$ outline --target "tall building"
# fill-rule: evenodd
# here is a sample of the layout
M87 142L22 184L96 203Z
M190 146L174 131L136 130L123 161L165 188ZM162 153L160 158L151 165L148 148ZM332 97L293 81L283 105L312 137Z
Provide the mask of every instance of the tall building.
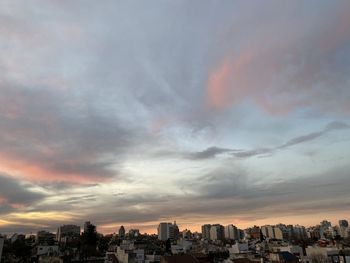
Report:
M118 234L119 238L124 238L125 236L125 229L123 225L119 228Z
M61 242L64 241L63 239L67 240L68 239L78 238L80 235L80 230L81 232L80 226L74 225L63 225L58 228L57 235L57 241Z
M90 221L86 221L84 224L84 232L87 232L88 228L92 225Z
M163 222L161 223L160 223L157 229L158 233L158 239L164 241L169 240L167 239L173 240L177 240L179 236L179 229L175 221L174 224L170 223Z
M284 224L279 224L275 226L277 227L281 230L282 234L282 238L279 238L280 233L279 233L278 229L277 232L275 229L275 233L276 239L291 240L292 236L292 228L289 228L291 227Z
M320 233L320 226L318 225L316 226L309 227L306 231L307 231L307 237L310 239L315 240L319 240L321 238Z
M219 224L214 224L216 225L211 225L210 232L210 240L215 240L213 241L219 240L223 240L224 238L224 228L223 226Z
M283 233L280 227L275 227L273 228L274 232L274 238L279 240L283 240L284 238Z
M285 231L287 231L287 228L281 224L276 226L266 225L261 227L261 231L263 235L264 236L271 239L276 239L283 240L286 234L285 234L283 230L285 227Z
M264 225L266 226L262 226L261 229L263 236L267 237L268 238L273 239L275 238L274 227L270 225Z
M236 226L235 226L231 224L232 225L229 225L225 226L224 231L225 240L226 239L234 240L238 240L240 239L239 236L239 231Z
M202 228L202 238L207 239L209 240L210 238L210 231L211 225L209 224L204 224L206 225L202 225L201 230Z
M293 235L295 239L299 240L303 240L307 239L307 235L306 228L304 226L296 225L293 228Z
M174 221L172 233L172 237L171 235L172 240L178 240L180 235L179 227L177 226L176 221Z
M339 229L340 233L339 233L342 238L347 238L349 234L349 224L347 220L339 220Z
M250 238L256 239L260 239L261 235L260 237L260 227L256 226L253 227L249 228L248 227L245 231L247 237Z
M321 238L325 238L327 235L327 234L331 228L332 226L331 227L331 222L327 221L328 220L323 220L320 224L320 232Z

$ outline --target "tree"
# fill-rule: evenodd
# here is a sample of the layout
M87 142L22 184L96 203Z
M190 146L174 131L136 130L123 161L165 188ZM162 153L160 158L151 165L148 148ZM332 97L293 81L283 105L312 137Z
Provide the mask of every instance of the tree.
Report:
M82 237L82 255L85 259L91 256L92 256L96 255L97 239L97 237L96 226L90 224L87 228L86 232L83 232Z

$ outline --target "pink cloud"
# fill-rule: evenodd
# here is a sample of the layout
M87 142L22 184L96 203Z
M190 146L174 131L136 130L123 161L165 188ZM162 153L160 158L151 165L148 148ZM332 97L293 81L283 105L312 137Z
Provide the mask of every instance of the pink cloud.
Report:
M26 160L17 156L6 155L3 151L0 155L0 170L9 174L17 177L21 177L29 181L34 182L53 182L57 181L75 183L77 184L82 183L88 183L99 182L107 180L106 177L97 173L94 175L87 175L82 172L76 171L64 171L57 169L52 168L40 163L30 162L30 160ZM77 165L81 162L77 160L72 160L68 163L66 163L67 166L72 165Z

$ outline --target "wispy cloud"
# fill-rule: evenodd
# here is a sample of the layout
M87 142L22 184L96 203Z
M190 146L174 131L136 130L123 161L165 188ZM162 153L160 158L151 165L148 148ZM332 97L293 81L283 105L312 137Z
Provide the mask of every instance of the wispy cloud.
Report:
M274 147L267 147L254 149L250 150L234 149L215 147L210 147L202 151L184 155L188 158L196 160L215 158L217 155L226 153L234 156L240 158L246 158L255 156L260 155L269 154L279 150L285 149L299 144L306 143L310 141L314 140L334 130L338 130L349 129L350 126L348 124L336 121L328 123L323 130L303 135L293 138L282 144Z
M339 122L330 122L322 131L314 132L293 138L281 145L271 148L264 148L252 150L237 152L239 153L232 153L235 157L244 158L270 153L272 153L278 150L285 149L292 146L308 142L314 140L331 131L334 130L348 129L349 125Z

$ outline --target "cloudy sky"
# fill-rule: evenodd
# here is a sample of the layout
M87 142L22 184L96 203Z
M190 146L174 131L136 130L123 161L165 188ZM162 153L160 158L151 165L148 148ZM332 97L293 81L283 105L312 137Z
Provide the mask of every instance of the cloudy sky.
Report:
M81 225L87 219L98 225L98 231L105 233L115 232L121 224L153 233L159 221L177 221L181 228L197 230L202 223L233 223L240 227L269 223L316 224L322 219L329 219L334 223L341 218L350 219L350 3L346 1L245 1L177 0L151 1L35 0L31 1L3 0L0 7L0 232L34 232L39 229L55 230L62 223L75 223Z

